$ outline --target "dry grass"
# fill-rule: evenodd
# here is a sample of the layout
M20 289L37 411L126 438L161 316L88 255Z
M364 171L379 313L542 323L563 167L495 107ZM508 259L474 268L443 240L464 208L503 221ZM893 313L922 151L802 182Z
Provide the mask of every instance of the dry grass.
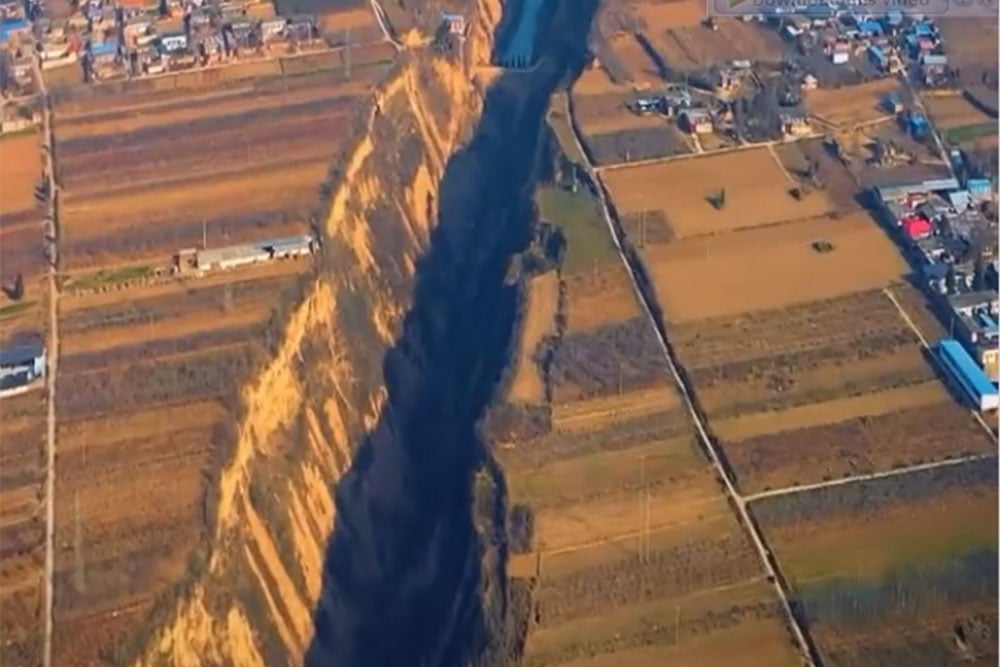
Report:
M805 93L805 106L809 113L825 121L841 127L849 127L891 117L892 113L884 107L883 100L886 95L900 90L900 83L893 78L877 80L862 84L835 89L816 89Z
M824 299L883 286L907 272L907 266L894 245L865 213L861 212L842 219L813 219L742 232L649 247L641 252L651 273L667 319L676 322L718 317ZM827 253L816 252L810 244L821 240L831 243L835 250Z
M651 22L647 27L647 36L657 51L670 67L682 70L698 69L736 59L747 59L766 62L779 62L785 48L777 33L754 23L746 23L733 19L722 19L717 21L718 31L713 31L702 25L692 25L669 29ZM668 20L684 18L691 10L686 8L674 16L668 15L661 17ZM703 13L704 5L700 5Z
M611 48L625 68L631 81L638 87L646 87L654 85L661 81L655 64L633 34L620 34L609 39Z
M618 261L602 263L596 271L586 272L566 277L567 291L567 333L580 333L606 326L625 322L639 315L641 312L625 268Z
M35 208L34 187L41 175L41 135L35 131L31 133L18 134L0 139L0 214L9 214Z
M616 85L611 79L603 68L599 66L595 66L584 69L580 76L575 81L572 89L573 93L583 95L611 93L618 93L629 89L624 86Z
M633 167L617 168L603 172L602 177L608 186L619 212L626 215L643 211L662 211L676 238L682 238L743 229L821 215L830 211L833 205L822 191L812 191L799 202L789 193L792 187L782 167L770 150L757 148L700 157L685 158ZM712 200L725 190L725 204L720 209L713 205Z
M588 136L619 131L662 127L666 132L667 122L656 115L639 115L632 112L626 107L626 103L634 97L634 93L627 91L617 93L607 93L596 95L574 95L574 110L575 118L582 132Z
M638 12L640 18L646 23L648 30L666 30L674 28L697 26L704 20L706 7L704 3L698 0L676 0L665 2L644 2L639 5Z
M360 8L328 12L321 15L320 20L322 31L329 33L341 33L346 30L357 31L377 25L373 12L367 8Z
M284 202L299 204L313 200L319 184L327 174L327 160L315 160L299 164L265 168L246 173L237 173L210 179L177 183L84 199L67 198L64 210L67 237L74 239L91 236L101 236L141 219L151 224L168 222L182 210L186 216L221 217L254 210L270 210Z
M718 437L728 440L738 440L766 434L812 427L864 416L876 416L903 409L929 405L950 400L947 390L938 381L929 381L921 384L890 389L863 395L824 401L779 411L752 414L714 421L713 429Z
M553 428L562 431L588 431L598 429L610 423L629 420L657 412L670 410L679 406L679 398L671 386L665 385L608 397L601 397L554 406L552 416Z
M534 354L542 340L555 332L555 318L558 306L559 292L558 278L555 272L550 272L532 279L529 289L527 313L523 326L517 363L517 371L510 389L509 400L517 402L536 403L544 400L545 392L540 370L534 360Z
M990 122L990 118L974 106L961 94L947 96L929 96L924 98L924 103L937 129L944 130L971 125L976 125Z

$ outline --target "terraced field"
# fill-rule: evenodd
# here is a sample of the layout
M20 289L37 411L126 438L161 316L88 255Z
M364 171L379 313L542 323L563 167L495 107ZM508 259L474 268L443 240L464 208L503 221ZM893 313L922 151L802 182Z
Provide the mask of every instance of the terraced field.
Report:
M165 600L204 565L200 548L213 510L207 493L237 418L233 393L269 353L284 317L275 306L291 302L312 262L291 260L200 276L170 272L171 256L181 248L229 245L307 232L331 164L351 132L360 100L386 71L386 65L355 63L349 80L341 68L284 76L242 79L199 88L63 98L56 109L56 138L63 192L63 295L60 306L61 353L58 398L54 663L62 665L107 664L125 659L159 620L152 601Z

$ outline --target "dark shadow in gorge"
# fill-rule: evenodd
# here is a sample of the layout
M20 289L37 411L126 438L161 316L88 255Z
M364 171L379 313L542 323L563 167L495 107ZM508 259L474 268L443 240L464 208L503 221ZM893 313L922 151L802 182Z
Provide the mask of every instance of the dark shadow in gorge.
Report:
M539 64L529 72L504 73L487 94L479 127L469 144L450 159L440 186L438 224L417 267L414 297L399 338L382 363L388 397L377 424L362 442L351 466L335 488L337 516L325 557L323 589L314 615L315 635L305 657L306 666L457 666L470 660L484 645L484 613L479 596L479 548L472 521L472 488L474 473L488 455L475 430L504 368L515 316L516 288L505 283L509 257L527 247L532 227L532 187L547 102L557 84L584 64L586 39L597 0L553 0Z

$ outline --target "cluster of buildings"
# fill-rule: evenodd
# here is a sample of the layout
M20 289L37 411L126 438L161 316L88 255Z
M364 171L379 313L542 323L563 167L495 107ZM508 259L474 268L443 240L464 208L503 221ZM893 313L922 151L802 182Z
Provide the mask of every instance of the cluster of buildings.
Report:
M34 40L38 40L43 71L78 63L81 68L81 79L89 81L141 76L210 65L223 61L267 55L279 55L296 50L323 49L327 44L321 39L318 21L313 15L277 16L272 3L246 2L235 0L79 0L70 16L58 19L44 15L44 0L31 0L26 13L20 0L0 0L2 7L17 5L23 9L16 18L4 18L0 28L0 44L10 59L21 63L16 54L20 50L27 64L20 71L30 74Z
M21 0L0 0L0 62L0 71L3 75L2 89L15 97L27 96L35 92L33 53L32 27L28 19L26 7Z
M908 253L914 258L921 283L950 332L950 343L941 349L957 368L965 368L965 376L974 375L965 365L954 361L962 356L954 348L958 344L989 382L996 383L1000 374L998 315L1000 308L997 289L998 276L996 202L991 181L984 178L966 178L962 184L955 178L942 178L876 188L877 197L887 221L896 227Z

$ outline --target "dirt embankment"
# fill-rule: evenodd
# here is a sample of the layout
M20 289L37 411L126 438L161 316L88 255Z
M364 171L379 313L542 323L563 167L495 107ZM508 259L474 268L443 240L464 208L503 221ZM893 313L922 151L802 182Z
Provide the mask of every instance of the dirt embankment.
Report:
M382 370L384 357L403 327L402 321L412 302L418 259L425 251L435 225L438 192L446 158L457 150L479 117L483 94L473 83L472 65L490 52L491 25L483 22L500 13L496 0L480 0L492 13L481 11L469 38L465 72L460 58L443 59L428 52L403 54L389 78L377 89L370 107L353 128L357 138L345 156L331 166L325 218L318 221L325 243L318 270L287 317L271 360L241 392L241 407L228 438L233 446L218 475L217 494L211 494L205 511L216 530L209 550L192 558L187 585L170 598L161 600L144 636L137 639L129 664L270 666L302 663L314 633L314 617L321 591L326 550L337 512L332 490L351 463L364 436L377 422L387 395Z

